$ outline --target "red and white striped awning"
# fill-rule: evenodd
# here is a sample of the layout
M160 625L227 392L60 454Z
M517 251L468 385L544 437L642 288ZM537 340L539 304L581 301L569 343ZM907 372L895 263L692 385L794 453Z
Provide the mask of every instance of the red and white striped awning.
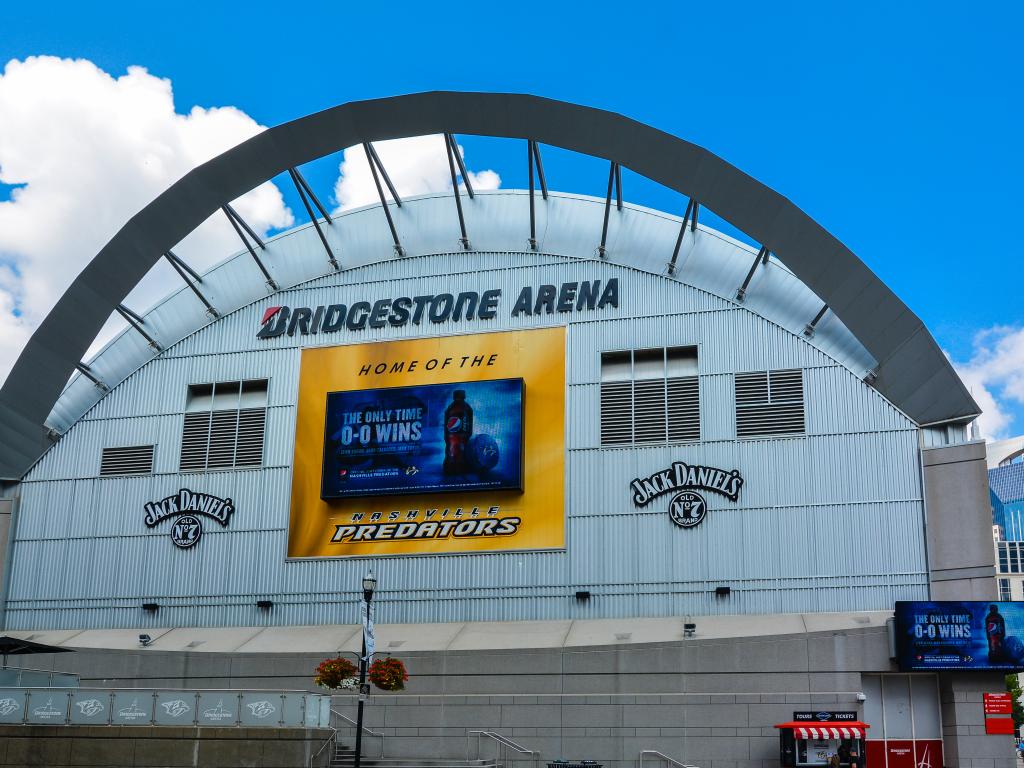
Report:
M863 733L860 729L855 727L833 726L815 726L813 727L797 727L793 728L794 734L797 739L805 740L812 739L816 740L821 739L859 739L863 737Z

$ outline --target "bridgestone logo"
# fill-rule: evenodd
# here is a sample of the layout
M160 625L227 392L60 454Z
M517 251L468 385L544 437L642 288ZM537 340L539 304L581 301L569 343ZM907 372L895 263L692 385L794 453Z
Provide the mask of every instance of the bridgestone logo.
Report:
M292 307L277 305L265 308L257 338L270 339L285 335L315 335L345 330L354 331L430 323L487 321L497 317L502 295L502 289L492 289L481 292L471 291L414 296L387 297L373 301L357 301L349 305L339 303L314 307ZM619 278L612 278L604 282L600 280L564 283L559 286L544 284L535 289L531 286L523 287L511 310L510 317L580 312L619 307Z

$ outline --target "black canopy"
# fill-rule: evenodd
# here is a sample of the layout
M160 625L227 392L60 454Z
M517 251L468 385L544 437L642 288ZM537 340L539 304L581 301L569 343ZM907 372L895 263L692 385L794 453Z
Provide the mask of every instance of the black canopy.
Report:
M8 636L0 636L0 653L3 657L3 666L6 667L8 655L18 655L39 654L73 652L72 649L38 643L28 640L21 639Z

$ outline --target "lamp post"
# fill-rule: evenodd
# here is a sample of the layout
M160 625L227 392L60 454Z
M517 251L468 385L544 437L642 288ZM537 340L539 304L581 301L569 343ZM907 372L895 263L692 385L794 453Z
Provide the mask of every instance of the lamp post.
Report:
M363 608L364 614L363 618L362 651L359 664L359 690L357 706L357 719L354 768L361 768L361 745L363 729L363 723L364 705L367 694L366 678L367 674L367 632L371 621L370 607L377 580L372 571L368 571L362 582L364 604Z

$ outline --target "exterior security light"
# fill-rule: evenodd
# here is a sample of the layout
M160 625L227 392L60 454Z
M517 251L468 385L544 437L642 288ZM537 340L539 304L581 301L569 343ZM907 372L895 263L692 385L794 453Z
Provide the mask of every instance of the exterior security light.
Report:
M154 602L147 602L142 604L142 609L146 612L151 613L155 613L159 608L159 604Z
M370 570L364 577L362 581L362 585L364 593L367 597L368 601L375 590L377 583L377 579Z

